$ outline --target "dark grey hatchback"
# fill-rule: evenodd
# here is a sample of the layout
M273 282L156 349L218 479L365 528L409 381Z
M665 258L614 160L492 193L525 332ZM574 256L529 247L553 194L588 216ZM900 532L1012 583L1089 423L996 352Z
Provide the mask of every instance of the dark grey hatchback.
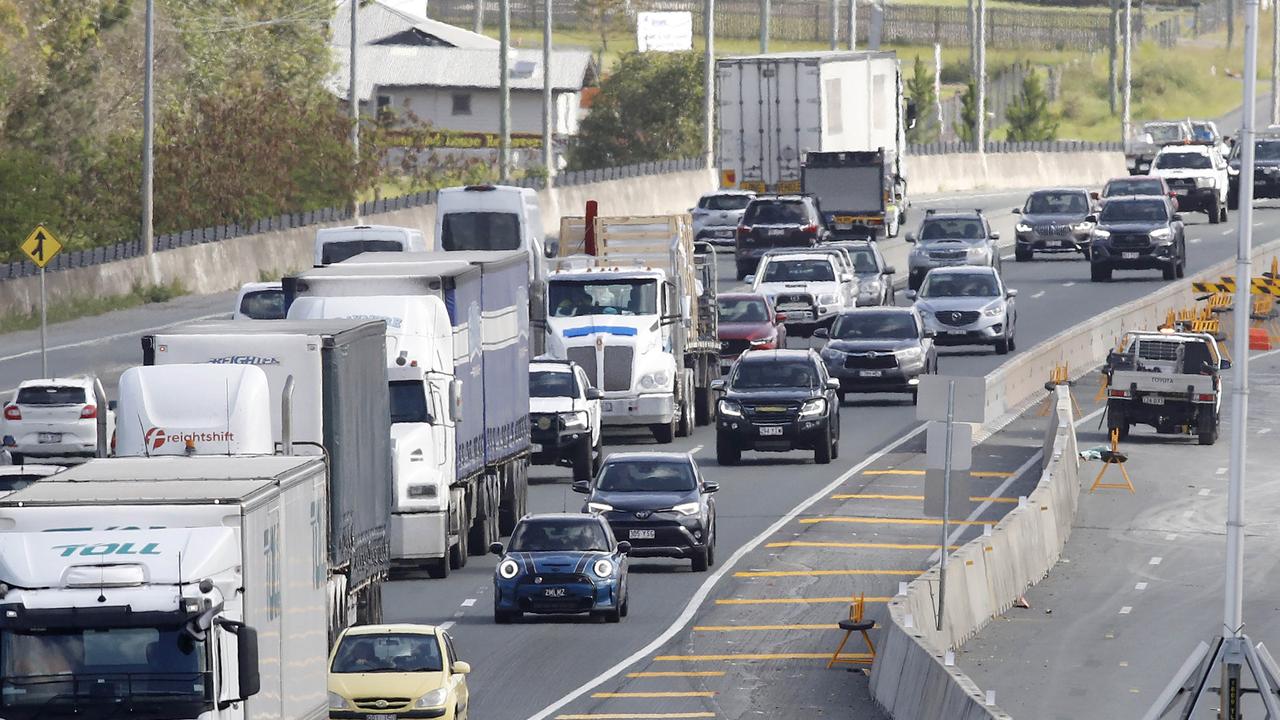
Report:
M631 543L630 557L666 557L691 559L694 572L704 572L715 562L715 504L712 495L720 489L718 483L704 480L691 456L686 453L614 453L607 458L594 481L574 482L573 491L588 495L583 511L604 516L616 538Z

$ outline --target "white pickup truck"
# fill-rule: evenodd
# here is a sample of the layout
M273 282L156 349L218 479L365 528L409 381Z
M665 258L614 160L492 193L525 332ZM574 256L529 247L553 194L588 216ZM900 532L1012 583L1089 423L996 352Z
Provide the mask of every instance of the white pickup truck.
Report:
M1161 434L1194 434L1201 445L1212 445L1218 437L1222 371L1230 369L1230 361L1222 357L1216 340L1208 333L1138 332L1127 335L1123 351L1110 353L1105 370L1110 376L1107 407L1108 430L1118 430L1120 439L1126 438L1132 424L1152 425Z

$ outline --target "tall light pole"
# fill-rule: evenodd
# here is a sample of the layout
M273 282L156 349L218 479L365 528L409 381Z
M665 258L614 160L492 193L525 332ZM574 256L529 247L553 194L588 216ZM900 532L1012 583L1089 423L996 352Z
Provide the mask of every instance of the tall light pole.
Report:
M715 34L715 0L705 0L704 7L704 150L706 167L715 168L715 109L716 95L715 90L716 74L714 50Z
M856 50L857 18L857 0L849 0L848 9L848 42L847 46L850 51Z
M985 38L985 0L977 0L977 63L978 67L976 97L976 125L975 140L979 154L985 153L986 122L986 93Z
M760 53L764 54L769 52L770 19L771 11L771 0L760 0L760 37L759 41Z
M544 7L543 28L543 99L542 137L543 146L542 159L546 174L548 187L556 170L553 144L554 132L554 99L552 89L552 44L553 22L553 0L543 0Z
M1132 53L1133 49L1132 36L1132 0L1125 0L1124 15L1124 49L1123 72L1122 117L1122 142L1128 142L1131 134L1132 70Z
M507 181L511 171L510 121L509 53L510 49L510 0L500 0L500 23L499 92L500 96L498 173L501 181Z
M830 50L834 51L838 49L839 24L839 0L830 0L829 6L830 16L829 20L830 24Z
M359 140L360 124L360 103L357 86L358 34L358 22L359 0L350 0L349 89L348 97L350 125L350 139L353 155L353 171L358 167L360 160L360 144ZM353 193L351 200L351 208L353 217L357 215L360 206L356 197Z
M141 198L142 206L141 230L144 255L151 256L154 251L153 197L154 93L154 0L147 0L145 14L145 55L143 117L143 158Z
M1271 2L1273 27L1272 48L1271 93L1271 109L1270 124L1275 125L1280 124L1280 2L1273 0Z

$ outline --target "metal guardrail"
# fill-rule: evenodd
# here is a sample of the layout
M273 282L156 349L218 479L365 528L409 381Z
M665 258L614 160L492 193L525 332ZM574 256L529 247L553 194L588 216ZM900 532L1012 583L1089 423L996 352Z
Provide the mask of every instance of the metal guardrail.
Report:
M1122 142L1099 142L1060 140L1050 141L1017 143L1007 142L986 142L985 152L989 153L1047 152L1052 153L1081 152L1122 152L1124 147ZM908 145L906 157L914 155L921 156L966 153L976 152L976 144L959 141Z

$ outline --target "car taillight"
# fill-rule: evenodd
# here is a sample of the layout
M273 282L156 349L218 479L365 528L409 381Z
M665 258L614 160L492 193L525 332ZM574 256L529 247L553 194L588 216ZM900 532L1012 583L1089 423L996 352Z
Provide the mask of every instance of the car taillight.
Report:
M7 405L4 410L4 418L8 420L21 420L22 416L19 407L16 405Z
M1125 398L1129 397L1128 391L1123 389L1112 389L1108 391L1108 397L1121 398Z
M740 225L737 229L738 235L745 236L750 234L752 230L752 226Z
M807 233L816 233L819 227L815 224L810 224L800 227L801 231Z
M85 405L80 414L81 419L93 419L97 417L97 409L96 405Z
M1198 402L1211 402L1214 400L1214 396L1211 394L1198 394L1196 398Z

